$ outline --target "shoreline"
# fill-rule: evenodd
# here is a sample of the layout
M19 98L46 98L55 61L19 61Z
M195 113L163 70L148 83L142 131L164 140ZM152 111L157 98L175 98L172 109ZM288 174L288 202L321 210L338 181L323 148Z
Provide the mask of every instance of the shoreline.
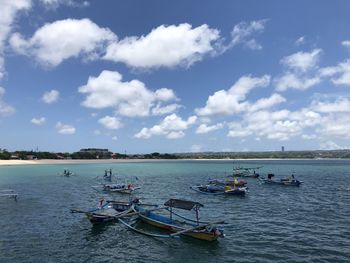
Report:
M52 159L30 160L0 160L0 166L6 166L25 165L62 164L97 164L120 163L128 163L151 162L164 162L169 161L167 162L178 161L229 161L233 162L240 161L290 161L294 160L296 161L300 160L307 161L315 160L313 161L330 160L350 160L348 159L333 158L317 159L280 159L276 158L270 159L269 158L255 159L250 159L98 159L100 160L94 159L66 159L62 160Z

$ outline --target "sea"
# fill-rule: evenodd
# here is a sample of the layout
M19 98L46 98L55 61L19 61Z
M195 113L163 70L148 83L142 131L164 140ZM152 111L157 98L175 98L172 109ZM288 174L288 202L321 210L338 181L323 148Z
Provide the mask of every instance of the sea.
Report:
M238 161L226 160L214 161L195 161L173 160L175 161L139 162L116 162L96 164L56 164L0 166L0 189L12 189L19 193L18 201L0 196L0 262L8 263L83 262L258 262L350 262L350 160L270 160ZM193 239L188 237L177 239L159 239L141 235L131 231L118 222L95 227L81 214L72 214L69 209L85 209L97 207L101 198L108 200L129 200L129 196L115 193L109 194L96 190L106 169L111 169L121 183L133 183L142 187L135 195L144 203L161 205L170 198L178 198L200 202L205 206L200 209L201 220L206 221L224 220L226 224L220 225L226 236L212 243ZM263 184L253 178L246 178L250 192L244 197L206 195L191 190L189 186L207 183L208 179L222 179L231 174L233 166L253 167L262 166L258 173L264 176L269 173L275 173L275 180L293 174L297 179L305 182L299 187L291 187ZM68 169L75 174L70 177L62 177L63 169Z

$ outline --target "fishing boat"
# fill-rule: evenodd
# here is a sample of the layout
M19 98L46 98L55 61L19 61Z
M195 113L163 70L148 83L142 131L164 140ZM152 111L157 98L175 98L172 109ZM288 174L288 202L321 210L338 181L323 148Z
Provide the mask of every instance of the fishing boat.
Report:
M219 229L214 225L224 223L223 221L213 222L203 222L199 221L199 209L204 206L198 202L176 199L171 199L164 203L164 207L162 207L151 209L146 209L141 205L135 205L134 211L138 213L138 217L128 222L126 220L119 218L119 221L132 230L139 233L149 236L161 238L175 238L183 235L202 240L209 241L214 241L224 236L223 230ZM153 226L174 233L170 234L160 234L147 232L136 227L138 220L140 220L145 223ZM174 208L189 211L193 210L196 215L196 219L191 219L183 216L173 211ZM165 211L169 215L162 214L158 211Z
M89 209L87 211L75 209L71 209L71 213L84 213L89 221L94 225L113 221L117 221L119 217L121 217L133 212L133 206L140 201L136 198L130 202L114 201L106 201L105 204L102 198L98 208Z
M69 171L71 170L65 169L64 170L62 174L62 176L69 177L73 175L73 172Z
M137 190L141 188L137 186L135 186L132 184L123 184L113 183L111 184L103 184L102 187L103 187L103 191L118 193L126 194L130 194Z
M274 177L274 174L270 174L272 173L268 174L268 178L262 178L259 180L263 183L268 184L272 184L286 186L300 186L303 182L296 179L295 178L293 174L292 175L291 177L281 178L283 179L277 180L273 180L272 177Z
M255 171L258 170L263 167L262 166L254 167L247 167L235 166L237 167L233 167L233 172L232 176L235 177L242 177L255 178L259 178L260 174Z
M220 185L227 185L231 186L242 187L246 186L247 182L243 180L237 180L237 178L228 178L224 179L209 179L209 184Z
M18 194L13 190L11 189L2 189L4 190L0 190L0 197L7 197L14 198L15 201L17 201Z
M218 195L236 195L243 196L248 192L247 187L232 187L228 185L219 185L209 184L207 185L203 185L191 186L190 189L203 194Z

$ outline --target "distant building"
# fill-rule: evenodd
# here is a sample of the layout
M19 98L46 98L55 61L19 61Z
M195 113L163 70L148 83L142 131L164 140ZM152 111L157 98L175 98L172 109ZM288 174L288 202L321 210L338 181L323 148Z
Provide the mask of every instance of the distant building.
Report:
M281 148L282 153L283 152L285 151L285 147L283 145Z

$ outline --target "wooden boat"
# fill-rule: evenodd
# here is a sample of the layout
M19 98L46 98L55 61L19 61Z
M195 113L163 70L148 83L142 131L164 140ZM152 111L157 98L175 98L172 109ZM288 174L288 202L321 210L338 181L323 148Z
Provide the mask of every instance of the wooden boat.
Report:
M199 208L204 206L201 203L177 199L171 199L164 203L164 207L152 209L145 209L141 206L135 205L134 211L138 213L138 219L148 224L161 229L173 232L173 234L166 235L154 233L150 233L136 227L137 221L135 218L129 222L119 219L119 221L134 231L149 236L160 238L174 238L183 235L206 241L214 241L224 236L223 230L218 229L215 224L225 223L223 221L215 222L199 222ZM196 220L190 219L173 212L174 208L191 211L192 209L196 214ZM166 210L169 216L167 216L154 211L158 210Z
M74 172L69 171L71 170L65 169L64 170L62 174L62 176L69 177L75 174L72 173Z
M141 188L137 186L135 186L132 184L119 184L113 183L115 184L103 184L102 186L104 191L112 192L117 193L130 194L136 190Z
M227 185L231 186L242 187L246 186L247 182L243 180L238 180L235 178L227 178L225 179L211 179L209 180L209 184L220 185Z
M17 201L18 194L13 190L11 189L3 189L5 190L0 190L0 197L7 197L14 198L15 201Z
M103 198L100 202L100 206L97 208L90 209L86 211L74 209L70 209L72 213L83 213L86 215L87 219L89 219L92 224L99 224L113 221L117 221L119 217L122 217L132 212L133 212L133 206L140 201L137 198L129 202L115 201L106 201L105 205L104 203L103 205Z
M243 196L245 195L247 191L247 187L233 187L226 185L216 185L211 184L207 185L190 186L191 189L200 193L206 194L217 195L238 195Z
M255 171L258 170L263 167L262 166L254 167L246 167L236 166L238 167L233 167L233 172L232 176L235 177L246 177L255 178L259 178L260 174Z
M275 175L273 174L268 174L268 178L267 179L263 178L260 179L261 182L268 184L272 184L286 186L295 186L299 187L303 182L296 179L295 178L293 174L292 176L287 178L283 178L278 181L279 180L274 180L271 178Z

